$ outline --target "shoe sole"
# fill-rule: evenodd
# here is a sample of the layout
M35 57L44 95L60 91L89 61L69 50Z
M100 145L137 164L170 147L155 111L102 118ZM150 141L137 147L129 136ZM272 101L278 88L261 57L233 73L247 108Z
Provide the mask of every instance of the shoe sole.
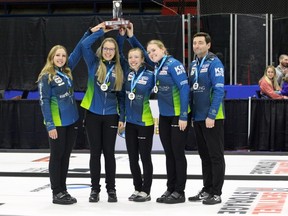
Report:
M169 204L174 204L183 203L186 201L184 200L167 200L167 199L162 203Z
M119 201L116 199L108 199L109 204L110 203L114 203Z
M132 201L137 202L142 202L151 201L151 200L150 196L149 198L139 199L135 199Z
M192 200L188 198L188 201L193 202L200 202L204 200L205 199Z
M68 202L54 201L53 199L52 203L55 204L66 205L70 205L75 203L73 202Z
M203 201L202 204L207 205L211 205L220 204L222 202L211 203L207 203Z

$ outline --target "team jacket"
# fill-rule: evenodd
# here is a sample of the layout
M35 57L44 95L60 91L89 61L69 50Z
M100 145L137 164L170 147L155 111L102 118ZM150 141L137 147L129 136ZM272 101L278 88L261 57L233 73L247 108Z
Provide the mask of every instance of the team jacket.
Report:
M104 92L100 88L101 84L97 80L96 72L98 68L100 59L96 56L91 47L94 43L97 40L104 35L104 31L102 29L92 34L82 41L82 48L83 56L88 68L88 78L87 89L81 104L82 107L96 114L101 115L105 115L120 114L120 121L124 121L124 107L120 107L121 103L121 100L124 100L124 96L120 92L116 92L113 88L115 81L115 74L114 69L108 79L107 83L109 83L108 90ZM110 68L114 66L114 61L104 62L107 68L107 73Z
M152 113L150 107L149 100L151 91L154 85L154 77L153 72L146 69L146 67L142 67L136 72L131 70L126 74L125 79L125 94L126 92L125 101L125 110L126 122L127 122L143 126L149 126L153 125L153 118ZM133 92L135 95L135 99L130 101L129 97L129 93L131 92L131 82L135 73L134 81L139 77L143 70L144 71L142 76L137 82Z
M146 66L142 66L138 71L133 71L129 66L128 62L123 53L123 47L126 37L118 35L117 39L117 43L118 43L122 66L125 73L125 80L123 89L125 93L125 121L131 123L142 126L150 126L154 124L153 120L153 116L150 107L149 99L150 97L151 91L154 85L154 76L153 72L147 69ZM135 98L132 100L129 99L129 95L131 92L131 83L134 79L135 86L133 89L133 93L135 94ZM139 78L140 74L142 76Z
M196 79L196 73L200 64L201 60L199 59L192 61L189 72L189 81L191 89L191 96L192 118L193 121L204 121L208 117L212 119L224 119L224 107L223 103L224 93L224 69L223 65L216 55L210 52L209 52L201 68L198 72L198 82L199 86L197 90L192 89Z
M159 112L163 116L179 116L179 120L187 120L188 112L190 112L189 105L189 88L187 76L185 69L182 63L177 60L171 56L168 56L166 60L156 76L158 91L157 95L158 99ZM154 66L156 70L159 65L154 63L150 60L146 51L144 48L136 38L135 36L128 38L129 43L134 47L138 47L144 51L145 57L147 63Z
M74 96L73 81L67 77L57 74L56 74L49 83L49 76L47 72L38 82L38 87L40 95L40 104L42 112L44 118L44 122L48 131L56 128L56 126L67 126L72 124L78 120L79 116ZM71 70L75 68L82 56L81 45L81 41L86 38L90 34L87 31L78 43L73 51L70 55L68 59L68 65ZM55 68L55 70L59 70L61 72L59 68Z

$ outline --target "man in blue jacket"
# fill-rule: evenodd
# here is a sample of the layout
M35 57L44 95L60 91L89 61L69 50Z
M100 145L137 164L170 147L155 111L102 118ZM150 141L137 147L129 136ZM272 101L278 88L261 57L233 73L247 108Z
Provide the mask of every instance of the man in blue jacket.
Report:
M211 205L221 203L221 197L224 180L225 171L224 148L224 105L223 101L224 95L224 66L216 55L208 51L210 50L211 44L211 37L206 33L200 32L193 35L193 50L197 58L192 63L189 72L189 81L191 92L192 121L195 131L199 154L202 161L203 188L198 194L192 197L189 197L189 201L202 201L203 204Z

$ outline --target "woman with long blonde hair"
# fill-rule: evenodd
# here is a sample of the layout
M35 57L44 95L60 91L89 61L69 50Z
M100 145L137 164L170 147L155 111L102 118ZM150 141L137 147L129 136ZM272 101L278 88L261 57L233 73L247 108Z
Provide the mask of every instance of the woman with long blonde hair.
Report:
M69 57L68 56L66 48L61 45L56 45L52 47L47 57L46 63L40 73L37 80L40 97L40 104L45 123L48 133L50 149L49 170L49 175L53 197L52 202L55 204L72 204L77 202L76 198L73 197L67 192L66 181L69 164L69 160L71 152L76 140L77 132L75 129L75 123L79 117L74 95L72 74L71 72L76 66L82 56L81 41L87 37L90 33L88 30L81 39Z
M122 127L124 120L124 97L122 91L121 93L123 82L123 73L120 61L119 49L116 40L110 37L103 40L95 55L91 47L94 43L102 37L105 33L109 31L106 27L104 23L100 23L100 24L90 29L93 33L82 42L82 46L83 56L88 68L88 79L87 90L82 101L81 106L86 109L85 122L85 126L90 147L90 163L91 185L91 191L89 199L89 202L98 202L100 190L101 158L102 151L105 159L106 187L108 195L108 202L117 202L115 183L116 166L115 157L115 145L118 126Z
M259 80L259 84L262 96L265 97L272 99L286 99L287 97L280 94L281 88L278 83L277 80L276 70L274 66L272 65L270 65L266 67L263 77Z

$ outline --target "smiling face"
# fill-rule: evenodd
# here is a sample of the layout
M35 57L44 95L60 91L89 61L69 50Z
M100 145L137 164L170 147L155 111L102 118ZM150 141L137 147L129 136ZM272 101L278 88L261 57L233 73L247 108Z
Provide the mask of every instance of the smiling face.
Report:
M211 43L206 43L205 37L203 36L198 36L193 39L193 50L195 54L198 58L202 58L207 54L209 49L210 49Z
M128 60L130 68L131 68L135 71L137 72L144 62L144 57L140 49L133 49L129 51L128 56Z
M270 79L273 79L275 75L275 70L272 68L268 68L266 72L266 76Z
M110 61L114 58L115 54L115 52L116 48L114 43L110 41L106 41L103 45L102 51L102 55L103 59L107 60L105 61Z
M162 43L158 44L153 42L151 43L152 42L148 43L147 48L147 52L149 57L152 62L156 63L160 61L166 54L166 49Z
M60 68L64 66L67 60L67 54L65 50L61 48L59 49L57 49L53 58L53 64L58 67Z

